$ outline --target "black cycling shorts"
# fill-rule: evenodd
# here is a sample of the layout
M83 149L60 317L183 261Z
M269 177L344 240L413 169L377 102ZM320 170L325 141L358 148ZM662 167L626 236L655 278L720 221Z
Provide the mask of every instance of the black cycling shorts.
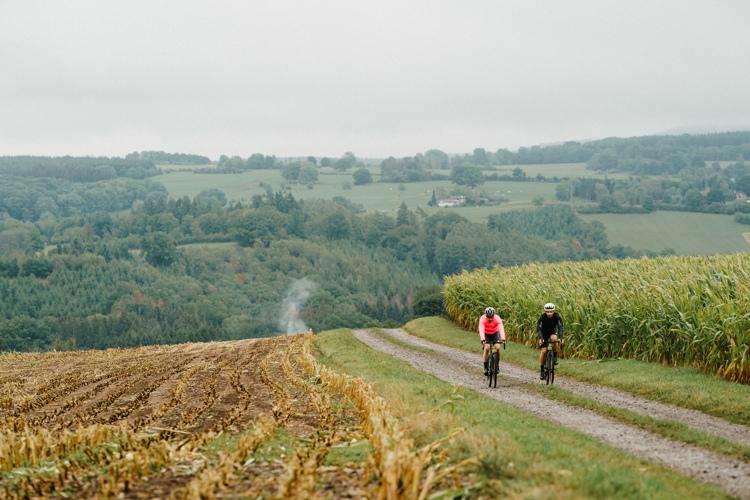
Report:
M556 334L558 333L554 332L549 335L543 335L543 341L540 347L539 348L541 349L549 347L550 337L553 335L558 335ZM559 337L558 340L559 342Z
M499 343L500 339L499 332L495 332L497 333L489 334L485 334L485 339L486 343Z

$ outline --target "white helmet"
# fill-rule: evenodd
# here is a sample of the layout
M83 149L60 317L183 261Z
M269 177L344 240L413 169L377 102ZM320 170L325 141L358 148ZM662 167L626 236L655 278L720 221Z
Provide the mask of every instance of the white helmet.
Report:
M485 310L485 316L488 318L492 318L495 314L495 309L491 307L487 307Z
M548 303L544 305L544 311L555 311L555 305L552 303Z

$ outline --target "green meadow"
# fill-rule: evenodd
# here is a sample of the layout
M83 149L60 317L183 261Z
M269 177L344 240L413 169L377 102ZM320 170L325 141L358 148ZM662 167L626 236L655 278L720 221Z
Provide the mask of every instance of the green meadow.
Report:
M482 191L505 200L497 205L453 208L428 207L433 191L447 193L456 186L449 181L430 181L398 184L374 182L363 186L353 186L351 173L332 173L320 174L318 181L312 188L298 184L287 184L278 170L257 170L235 174L203 174L185 170L168 170L153 179L162 183L172 197L193 196L206 189L221 189L231 201L249 201L253 195L264 193L267 185L276 190L286 185L296 198L304 199L344 197L370 211L396 212L403 201L412 209L420 208L429 214L448 210L459 214L474 222L484 222L490 214L511 210L534 208L533 199L541 197L546 204L556 202L555 183L492 181L485 182L481 187ZM684 212L656 212L651 214L603 214L581 215L586 221L597 220L606 225L609 242L657 252L671 247L679 254L703 254L726 253L750 250L750 246L743 237L750 229L734 221L733 216ZM546 165L519 165L529 177L541 174L547 177L600 177L600 173L590 171L581 163ZM517 165L501 166L486 173L510 174ZM379 177L379 167L369 167L376 182ZM610 174L610 178L625 174ZM447 170L439 173L449 175Z
M636 248L656 251L672 247L679 255L696 255L750 251L750 245L743 237L743 233L750 232L750 226L737 223L732 216L717 214L709 214L685 212L673 212L660 211L649 214L605 214L581 215L586 221L597 220L605 225L610 243L627 245Z

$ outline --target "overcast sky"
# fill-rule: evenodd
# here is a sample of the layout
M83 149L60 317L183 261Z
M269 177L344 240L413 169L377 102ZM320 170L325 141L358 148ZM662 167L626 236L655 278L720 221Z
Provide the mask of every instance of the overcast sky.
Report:
M318 1L0 0L0 154L73 154L122 155L133 150L156 149L204 154L217 158L219 154L338 155L349 149L359 156L409 155L435 147L451 152L467 152L478 146L491 150L558 141L692 129L750 128L750 0L684 1L509 1L505 0L423 1Z

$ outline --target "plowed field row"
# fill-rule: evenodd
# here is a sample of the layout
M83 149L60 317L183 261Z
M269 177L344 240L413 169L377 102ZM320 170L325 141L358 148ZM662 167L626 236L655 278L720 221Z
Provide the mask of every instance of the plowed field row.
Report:
M330 447L362 439L356 410L341 397L309 381L292 356L301 349L303 338L286 341L277 339L169 346L137 349L5 356L0 364L0 496L19 498L28 496L91 497L123 495L128 498L193 498L245 494L273 496L289 494L317 495L326 492L341 497L365 495L364 467L359 463L325 466L325 458ZM277 453L279 436L295 447L287 453Z

